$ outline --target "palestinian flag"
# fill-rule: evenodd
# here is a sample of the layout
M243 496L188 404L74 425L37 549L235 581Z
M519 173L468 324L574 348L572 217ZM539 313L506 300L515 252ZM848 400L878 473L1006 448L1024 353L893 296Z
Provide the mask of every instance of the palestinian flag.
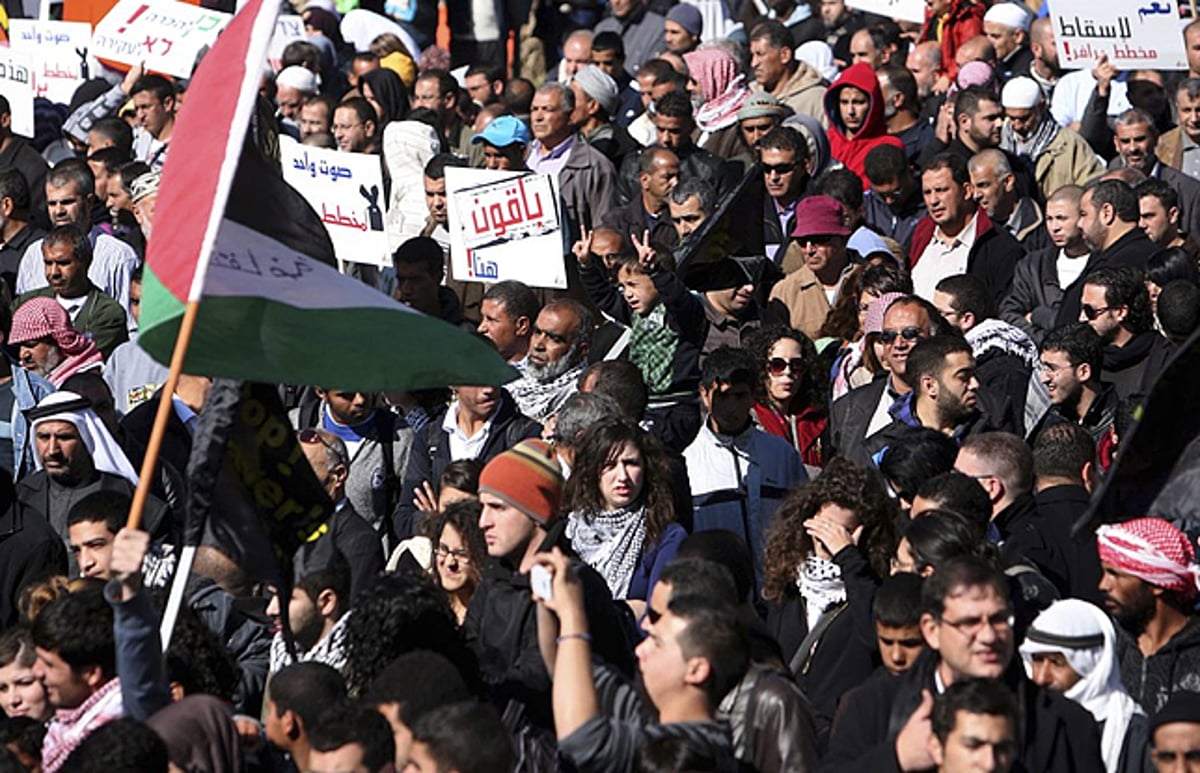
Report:
M251 133L258 141L246 141L253 117L259 125L271 119L256 109L259 82L279 3L251 0L236 16L204 58L189 86L162 178L144 277L139 343L159 361L169 362L188 301L199 301L196 322L184 363L184 372L274 383L307 384L366 391L401 390L457 384L503 384L517 375L485 342L465 331L412 310L336 270L334 250L317 213L282 178L277 162L267 158L261 125Z

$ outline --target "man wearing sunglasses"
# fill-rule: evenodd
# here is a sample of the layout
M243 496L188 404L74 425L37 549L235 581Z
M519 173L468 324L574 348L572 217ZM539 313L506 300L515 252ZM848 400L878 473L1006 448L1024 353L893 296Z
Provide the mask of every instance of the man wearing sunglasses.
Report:
M798 266L772 288L770 299L781 302L787 309L791 326L815 340L832 306L836 301L844 277L851 265L846 243L851 231L847 225L843 207L837 200L828 196L811 196L799 202L795 209L795 223L791 242L783 259L786 272L791 265Z
M989 562L975 557L958 557L945 560L923 586L921 630L929 649L910 670L898 678L879 672L848 697L833 731L822 769L844 771L914 771L935 768L931 748L933 700L953 685L973 679L999 680L1012 689L1023 711L1018 716L1016 759L1024 768L1045 771L1103 770L1099 732L1091 714L1076 704L1031 682L1020 667L1013 667L1014 644L1013 613L1006 576Z
M1083 282L1079 322L1086 322L1100 337L1104 345L1102 372L1103 379L1112 384L1121 398L1127 400L1147 393L1166 357L1163 347L1165 341L1153 328L1154 321L1143 273L1135 268L1104 268L1089 275Z
M797 204L806 191L808 184L808 152L807 143L796 130L789 127L781 127L771 131L759 143L764 186L768 196L764 198L764 243L767 256L779 263L782 251L787 248L787 235L791 233L797 221L796 214Z

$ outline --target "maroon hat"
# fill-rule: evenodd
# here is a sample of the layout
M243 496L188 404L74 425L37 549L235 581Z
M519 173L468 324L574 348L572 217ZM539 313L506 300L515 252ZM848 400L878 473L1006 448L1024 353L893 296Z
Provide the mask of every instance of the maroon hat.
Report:
M819 235L835 235L844 237L850 235L850 230L845 224L844 210L840 202L828 196L811 196L798 201L795 212L795 226L792 233L792 237L805 237Z

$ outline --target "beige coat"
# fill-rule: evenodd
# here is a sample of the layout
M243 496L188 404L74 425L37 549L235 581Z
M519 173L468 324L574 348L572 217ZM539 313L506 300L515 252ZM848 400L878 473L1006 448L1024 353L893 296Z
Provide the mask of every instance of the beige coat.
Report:
M806 62L799 61L797 70L783 85L782 89L775 96L797 114L811 116L819 119L823 125L827 125L824 107L824 97L826 85L818 72ZM761 85L756 85L756 90L762 90Z
M1104 172L1105 167L1089 144L1076 132L1063 126L1035 162L1035 172L1036 182L1044 200L1063 185L1085 185L1088 181Z
M830 310L830 306L823 287L817 277L803 262L798 245L794 243L789 246L782 263L786 276L774 285L769 297L771 302L778 301L787 307L790 325L815 341Z

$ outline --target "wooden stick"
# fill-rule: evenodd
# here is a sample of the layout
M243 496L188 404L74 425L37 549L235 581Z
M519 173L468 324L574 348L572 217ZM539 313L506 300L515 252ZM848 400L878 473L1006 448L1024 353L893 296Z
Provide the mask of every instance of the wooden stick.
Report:
M146 452L139 474L138 483L132 502L126 526L131 529L138 529L150 491L154 470L157 463L170 414L173 409L173 399L198 312L199 300L188 301L177 337L172 356L167 380L164 384Z

